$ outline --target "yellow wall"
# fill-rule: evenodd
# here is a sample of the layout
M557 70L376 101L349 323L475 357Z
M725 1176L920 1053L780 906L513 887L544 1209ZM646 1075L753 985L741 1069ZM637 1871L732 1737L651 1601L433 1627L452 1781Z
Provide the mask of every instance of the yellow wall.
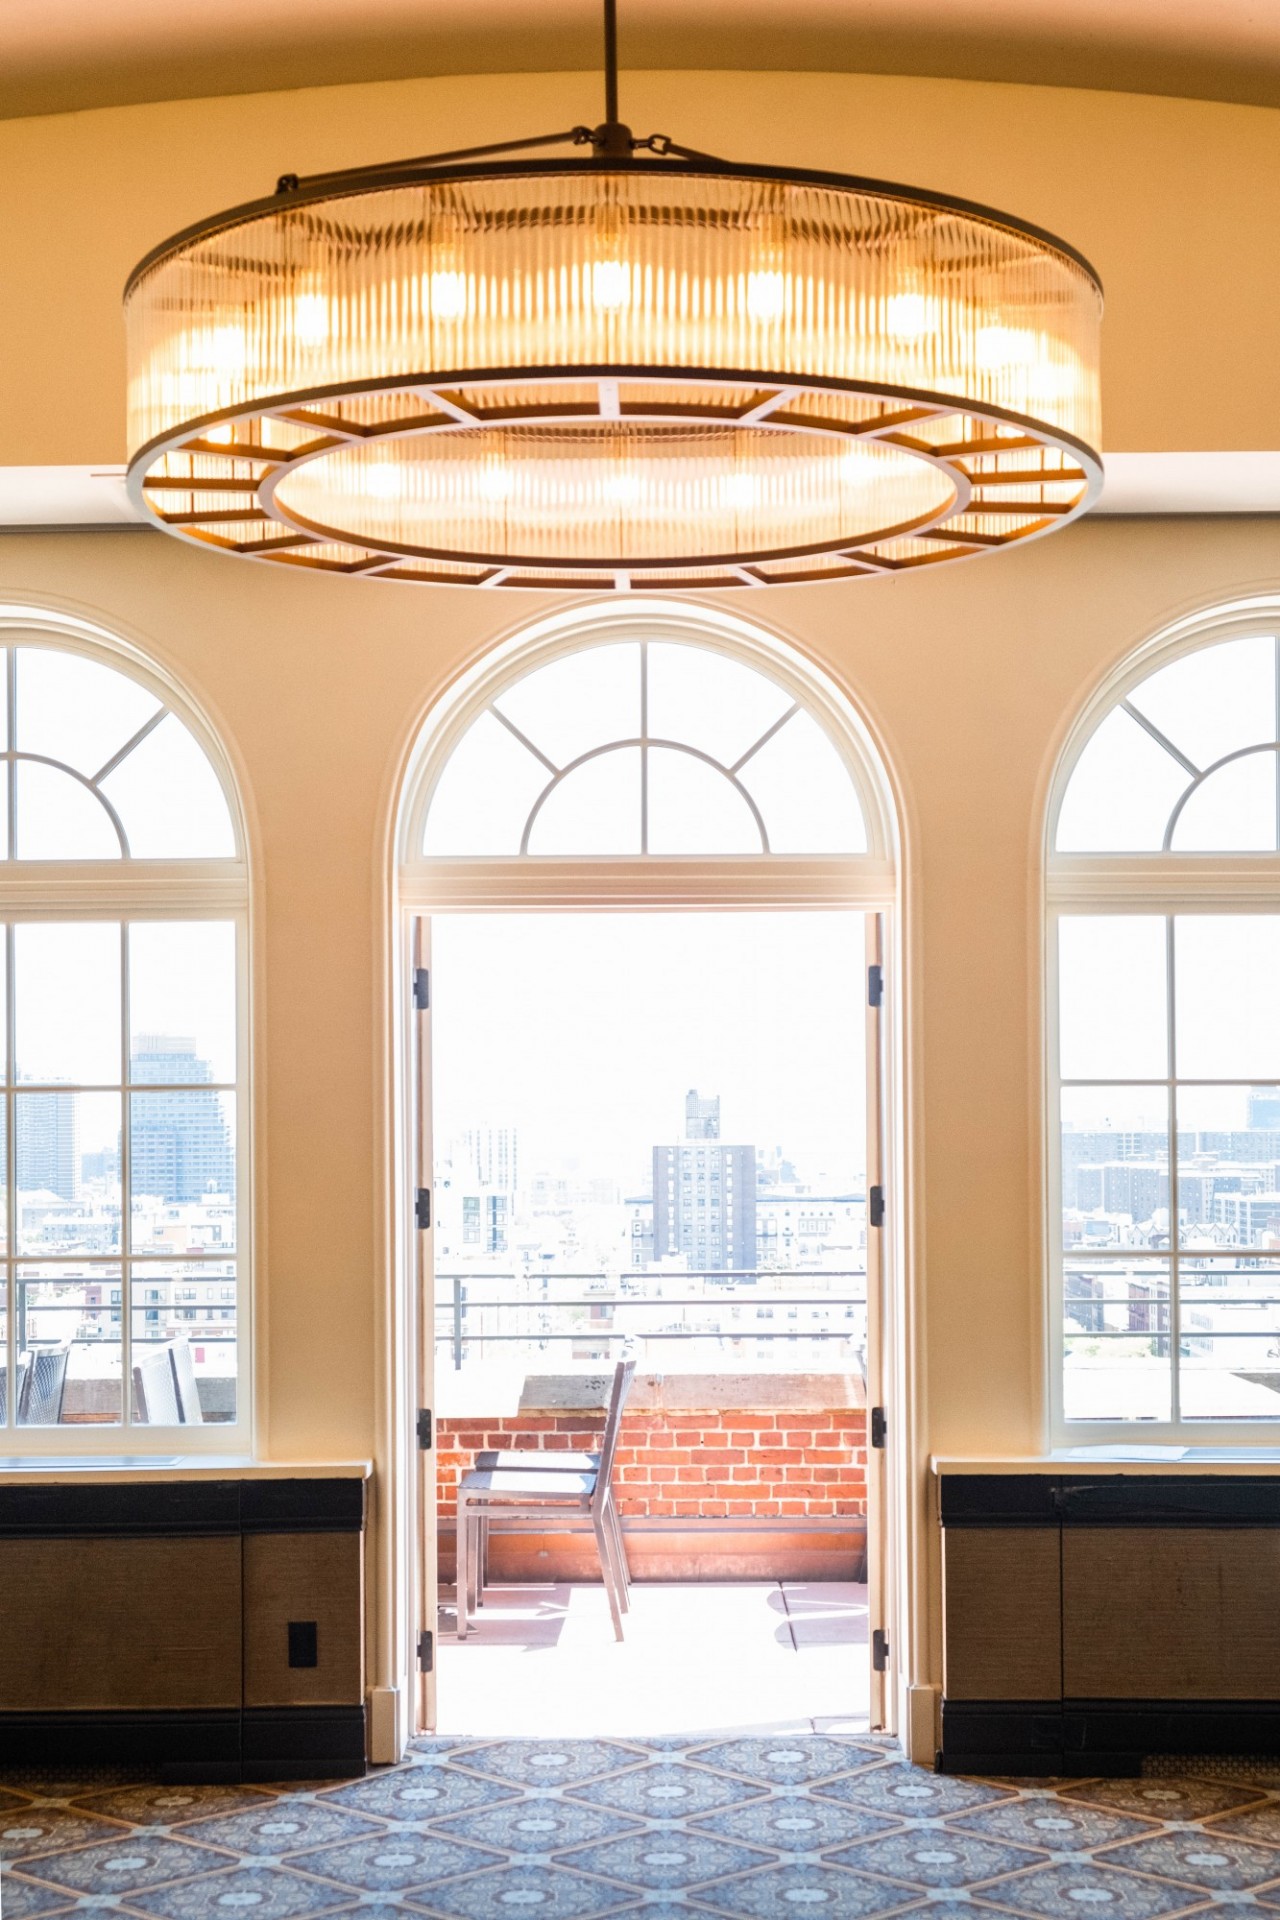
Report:
M1034 911L1038 818L1045 781L1066 724L1103 673L1147 634L1184 610L1246 591L1280 587L1280 545L1271 521L1093 522L1015 553L911 576L722 598L785 633L843 686L877 728L904 796L920 976L912 1026L920 1058L925 1442L933 1452L1012 1451L1037 1447L1037 1325L1041 1283L1030 1089L1035 1085ZM376 894L398 757L428 704L462 665L515 623L547 614L551 596L468 593L288 574L190 550L153 533L0 538L0 597L68 606L124 631L174 670L223 729L255 820L266 1130L258 1165L265 1184L266 1452L278 1458L353 1458L373 1451L375 1302L389 1279L375 1264Z
M1280 227L1280 112L1273 109L985 83L857 75L667 73L623 77L622 106L639 131L660 130L731 157L844 169L930 186L999 206L1058 232L1092 258L1106 285L1104 444L1119 451L1242 450L1280 446L1280 355L1275 352L1280 287L1273 236ZM123 459L123 352L118 303L127 271L157 240L218 209L271 191L279 173L347 165L571 125L599 113L596 76L522 75L401 82L131 107L0 123L0 465L113 463Z

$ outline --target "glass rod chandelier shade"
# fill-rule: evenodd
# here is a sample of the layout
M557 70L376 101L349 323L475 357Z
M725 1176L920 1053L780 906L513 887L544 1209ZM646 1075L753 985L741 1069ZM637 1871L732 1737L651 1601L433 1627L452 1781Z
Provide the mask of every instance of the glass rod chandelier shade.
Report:
M732 587L874 575L988 551L1047 532L1082 512L1100 489L1098 359L1102 292L1090 266L1062 242L989 210L879 182L731 164L682 153L660 139L587 159L390 168L295 184L166 242L136 268L127 288L130 488L162 527L189 539L268 562L406 581L557 589Z

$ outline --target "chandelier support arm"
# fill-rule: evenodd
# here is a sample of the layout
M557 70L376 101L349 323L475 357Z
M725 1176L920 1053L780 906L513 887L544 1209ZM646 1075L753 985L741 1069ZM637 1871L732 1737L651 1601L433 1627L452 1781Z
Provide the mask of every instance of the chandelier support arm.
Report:
M580 146L592 144L592 131L584 126L578 126L551 134L434 153L391 162L384 162L308 175L284 174L277 181L276 194L281 195L388 174L428 168L510 153L568 144Z

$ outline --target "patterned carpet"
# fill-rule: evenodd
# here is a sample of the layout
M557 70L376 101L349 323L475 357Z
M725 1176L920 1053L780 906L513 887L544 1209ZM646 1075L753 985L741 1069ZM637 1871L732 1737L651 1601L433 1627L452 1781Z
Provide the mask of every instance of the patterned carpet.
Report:
M281 1788L155 1786L121 1777L6 1774L0 1782L0 1903L4 1920L104 1920L110 1914L161 1920L302 1920L358 1913L362 1920L498 1920L510 1914L576 1920L640 1911L649 1920L705 1915L760 1920L818 1912L853 1920L912 1914L922 1920L1101 1915L1143 1920L1226 1907L1280 1915L1280 1774L1273 1770L1038 1785L948 1778L906 1765L885 1740L778 1735L726 1740L424 1741L406 1763L354 1783Z

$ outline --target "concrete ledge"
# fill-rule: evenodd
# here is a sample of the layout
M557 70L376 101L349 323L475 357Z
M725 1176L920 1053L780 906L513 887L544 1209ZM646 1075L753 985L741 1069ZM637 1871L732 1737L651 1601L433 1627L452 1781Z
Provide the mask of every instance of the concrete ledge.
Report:
M627 1405L627 1411L762 1410L795 1413L865 1406L865 1390L861 1377L850 1373L754 1372L710 1373L636 1373ZM607 1406L614 1376L611 1371L592 1374L527 1375L520 1395L519 1412L598 1412Z
M786 1522L754 1521L640 1520L623 1523L627 1555L633 1579L666 1583L780 1580L855 1581L866 1578L866 1519L836 1521ZM495 1524L490 1539L490 1579L497 1584L563 1581L595 1581L600 1577L594 1542L589 1532L540 1531L535 1523L512 1523L500 1532ZM448 1583L456 1578L456 1530L442 1526L439 1535L440 1580Z

